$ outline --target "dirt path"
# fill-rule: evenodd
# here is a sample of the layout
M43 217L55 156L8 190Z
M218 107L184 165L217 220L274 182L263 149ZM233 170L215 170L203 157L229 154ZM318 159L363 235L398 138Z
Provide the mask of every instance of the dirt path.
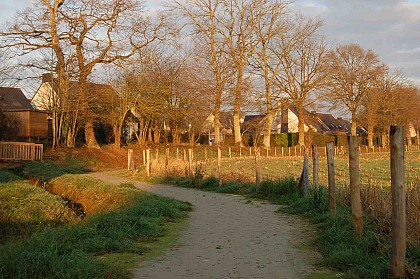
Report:
M178 241L177 246L169 251L161 258L145 263L135 271L135 278L166 278L170 279L183 278L277 278L303 278L315 270L314 263L319 255L306 247L302 239L306 239L314 233L314 229L299 217L276 213L278 206L254 201L250 202L239 196L226 195L176 187L135 182L137 187L159 195L189 202L193 204L193 208L187 229ZM103 173L96 173L91 175L111 182L122 182L126 179L111 177Z

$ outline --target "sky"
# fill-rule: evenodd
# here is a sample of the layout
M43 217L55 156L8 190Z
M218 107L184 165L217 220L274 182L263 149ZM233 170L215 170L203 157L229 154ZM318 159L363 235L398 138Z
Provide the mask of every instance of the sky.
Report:
M293 5L298 10L307 15L321 17L324 21L323 31L327 39L333 46L342 44L357 43L366 49L370 49L379 55L381 61L394 69L400 69L405 77L410 79L420 85L420 0L295 0ZM29 5L35 0L0 0L0 23L10 20L17 10ZM149 10L159 9L165 0L145 0Z

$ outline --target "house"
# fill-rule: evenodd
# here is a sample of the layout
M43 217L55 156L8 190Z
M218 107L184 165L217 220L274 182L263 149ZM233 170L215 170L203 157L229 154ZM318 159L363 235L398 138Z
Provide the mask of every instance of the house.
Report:
M51 112L53 108L60 105L60 100L59 95L60 89L58 81L56 78L53 78L52 74L43 74L41 84L35 93L31 100L31 104L38 109L47 111ZM89 97L89 102L93 109L98 104L97 100L105 98L109 100L109 92L113 92L113 88L109 85L89 82L86 85L87 94ZM67 109L71 111L77 109L77 105L81 103L79 102L80 92L80 83L77 81L69 81L68 86L68 94L67 101L68 99Z
M315 132L324 134L337 135L342 134L346 135L350 134L351 130L351 123L345 119L339 118L335 118L332 114L324 113L319 113L314 111L310 112L304 109L304 122L305 132L307 132L311 129ZM296 107L289 107L291 108L283 109L281 112L275 119L273 126L273 130L278 131L280 126L280 132L297 133L298 131L298 113ZM362 127L357 127L357 133L360 134L366 133L366 130Z
M77 112L82 104L80 100L80 83L71 79L68 83L68 96L65 98L60 98L59 95L60 89L58 81L52 74L43 74L41 83L31 100L34 107L48 112L52 112L54 108L58 108L64 105L64 109L68 112ZM86 90L88 98L90 112L96 117L101 118L111 115L111 112L108 111L107 102L112 103L114 100L113 96L117 96L111 85L88 82L86 85ZM132 140L133 133L138 131L138 123L137 114L134 110L127 114L124 124L122 133L125 141ZM105 139L97 139L108 142L113 137L107 134ZM60 104L60 102L65 100L66 104ZM101 128L95 127L97 130Z
M221 141L223 141L225 135L229 135L233 134L234 128L233 119L233 115L229 112L220 112L220 133ZM205 134L209 134L209 141L212 142L214 141L214 115L212 112L206 119L203 125L203 129L202 133Z
M241 126L242 133L252 133L259 132L261 133L264 128L265 122L265 115L259 115L261 114L257 115L247 115L243 118L243 122Z
M18 129L17 136L21 139L31 141L45 139L48 137L48 121L47 119L48 113L33 108L30 102L19 88L4 87L0 87L0 107L4 113L10 116L18 121Z

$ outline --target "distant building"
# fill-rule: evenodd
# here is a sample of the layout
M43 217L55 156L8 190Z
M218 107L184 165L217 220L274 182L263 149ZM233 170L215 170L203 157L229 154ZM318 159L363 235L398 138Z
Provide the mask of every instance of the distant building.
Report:
M9 115L18 121L18 133L17 135L20 139L32 141L44 139L48 138L48 113L34 108L19 88L0 87L0 108L4 113Z

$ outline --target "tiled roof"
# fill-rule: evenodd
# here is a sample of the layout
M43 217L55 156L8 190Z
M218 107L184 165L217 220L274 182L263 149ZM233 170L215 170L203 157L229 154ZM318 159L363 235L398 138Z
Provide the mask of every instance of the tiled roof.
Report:
M6 111L17 110L33 110L33 108L30 103L30 102L23 93L20 88L2 87L0 87L0 108Z

